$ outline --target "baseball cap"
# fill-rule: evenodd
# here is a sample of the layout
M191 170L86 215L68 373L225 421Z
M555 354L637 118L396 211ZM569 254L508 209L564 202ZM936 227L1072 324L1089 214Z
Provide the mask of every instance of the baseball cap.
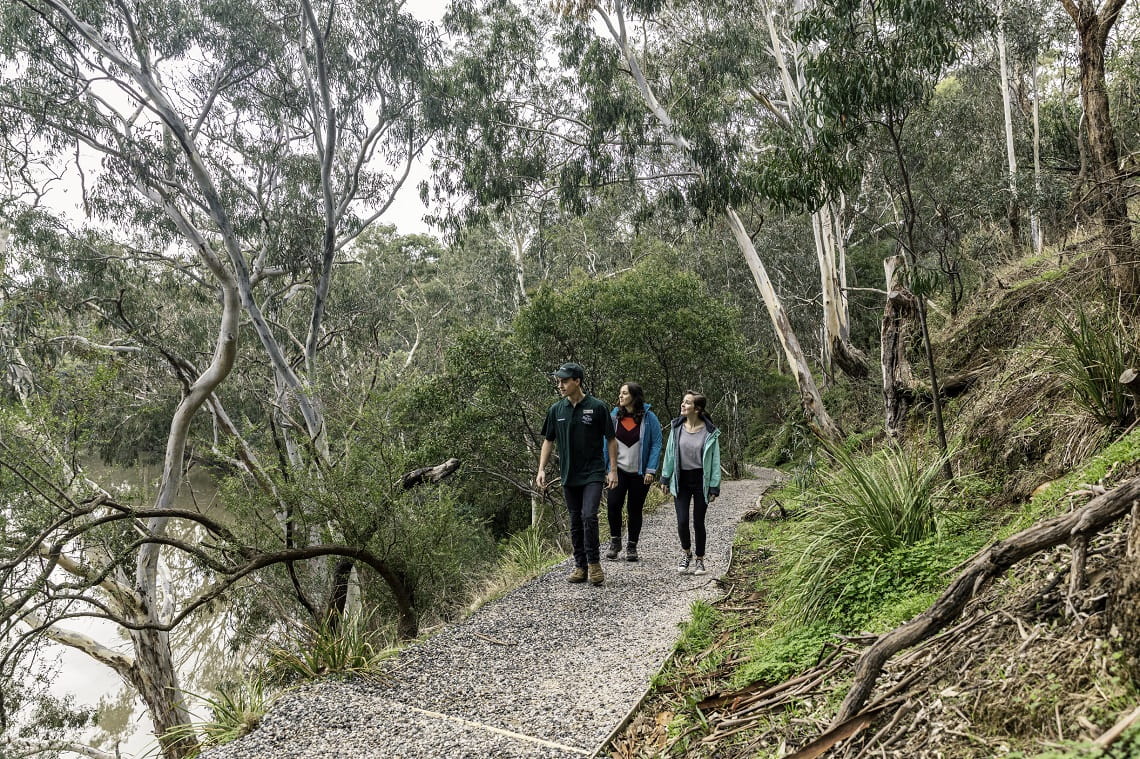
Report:
M568 362L559 367L559 369L554 372L554 376L561 379L566 379L575 378L580 380L584 378L584 370L580 364L573 362Z

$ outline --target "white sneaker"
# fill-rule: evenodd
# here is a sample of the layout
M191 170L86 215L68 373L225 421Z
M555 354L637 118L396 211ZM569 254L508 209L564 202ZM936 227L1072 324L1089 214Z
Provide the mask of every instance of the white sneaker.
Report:
M702 575L706 574L706 570L704 562L703 557L697 557L695 560L695 567L693 573L695 575Z

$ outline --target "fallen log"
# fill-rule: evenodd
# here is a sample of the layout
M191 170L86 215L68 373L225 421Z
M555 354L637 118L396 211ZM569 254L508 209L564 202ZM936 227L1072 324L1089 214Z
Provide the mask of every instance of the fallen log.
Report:
M1140 477L1135 477L1092 499L1081 509L1048 519L984 549L969 560L964 569L931 607L894 630L881 636L861 656L856 666L854 681L830 727L835 728L853 718L866 703L886 662L896 653L934 635L959 616L966 605L981 589L986 582L1000 576L1012 566L1037 553L1074 540L1086 539L1126 515L1140 499Z

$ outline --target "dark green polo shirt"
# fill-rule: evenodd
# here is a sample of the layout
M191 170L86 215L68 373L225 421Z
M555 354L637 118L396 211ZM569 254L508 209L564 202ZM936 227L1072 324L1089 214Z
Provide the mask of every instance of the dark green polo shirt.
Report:
M603 452L608 440L613 439L615 434L609 407L602 401L586 394L575 407L568 399L562 398L549 409L542 428L542 433L546 440L555 441L558 448L563 486L579 486L594 482L605 482L605 461Z

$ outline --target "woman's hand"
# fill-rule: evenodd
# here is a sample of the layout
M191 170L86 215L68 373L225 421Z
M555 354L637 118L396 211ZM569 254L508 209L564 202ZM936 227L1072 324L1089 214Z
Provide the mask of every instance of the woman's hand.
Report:
M653 474L647 473L644 476L644 484L649 485L653 484L655 478Z

